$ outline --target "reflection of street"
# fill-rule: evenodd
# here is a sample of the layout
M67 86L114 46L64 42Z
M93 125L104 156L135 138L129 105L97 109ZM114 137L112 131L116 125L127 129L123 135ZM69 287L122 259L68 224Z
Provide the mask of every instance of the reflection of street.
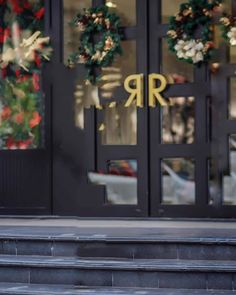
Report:
M193 181L184 179L166 164L163 161L162 166L164 170L165 170L168 175L164 175L163 178L163 191L165 195L163 196L164 202L165 203L178 205L179 204L194 204L195 200L195 182Z
M171 104L168 106L162 108L163 118L163 127L162 125L163 133L163 143L168 144L190 144L194 142L194 137L195 129L194 131L195 117L195 101L194 97L173 97L175 98L170 98Z
M111 204L115 204L117 205L121 204L132 205L136 205L137 203L137 178L135 177L124 176L118 175L109 175L94 173L89 173L88 175L89 179L93 184L100 185L104 185L106 188L106 192L107 202Z
M230 175L227 175L223 177L223 189L224 203L227 204L232 205L236 205L236 137L235 135L230 137Z

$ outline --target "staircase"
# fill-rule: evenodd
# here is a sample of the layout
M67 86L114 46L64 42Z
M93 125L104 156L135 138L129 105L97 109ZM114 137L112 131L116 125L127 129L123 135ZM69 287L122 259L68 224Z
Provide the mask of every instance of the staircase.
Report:
M110 295L114 294L121 295L211 295L218 295L223 294L236 295L236 238L229 232L219 231L212 235L211 231L178 229L164 229L157 231L152 235L150 230L123 230L111 229L108 234L106 230L84 229L81 233L73 229L68 230L56 228L52 229L44 228L45 229L17 227L9 229L0 227L0 294L69 295L94 295L105 294Z

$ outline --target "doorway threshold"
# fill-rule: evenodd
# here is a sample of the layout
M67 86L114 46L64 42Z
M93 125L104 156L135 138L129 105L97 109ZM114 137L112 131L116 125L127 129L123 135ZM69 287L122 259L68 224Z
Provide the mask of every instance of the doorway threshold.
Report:
M86 228L143 228L175 228L204 229L210 228L221 229L236 229L236 225L235 220L229 219L224 220L214 219L147 219L122 219L102 218L98 219L88 218L79 218L53 217L52 216L48 217L44 216L36 217L22 216L18 217L8 216L0 216L0 226L14 226L53 227L63 227Z

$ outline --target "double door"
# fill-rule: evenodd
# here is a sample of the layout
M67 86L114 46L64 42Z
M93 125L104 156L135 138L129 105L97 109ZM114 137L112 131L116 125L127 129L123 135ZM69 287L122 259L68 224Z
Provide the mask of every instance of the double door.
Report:
M211 71L211 64L198 68L177 60L175 56L169 52L166 39L168 17L177 11L181 1L133 0L128 1L122 0L106 1L110 8L121 16L123 37L122 45L124 50L123 56L116 61L112 67L103 70L103 83L96 87L84 85L83 80L86 73L83 65L79 65L72 71L67 69L64 64L69 54L79 44L70 41L77 36L65 26L74 11L88 6L104 4L104 1L75 1L65 1L58 7L58 2L52 0L53 13L52 28L54 41L57 45L53 63L53 193L53 206L55 214L85 216L143 217L233 217L236 200L234 195L232 172L229 165L235 153L228 139L228 131L219 124L219 119L229 125L231 135L235 127L234 122L229 120L228 113L229 83L229 68L232 72L235 67L226 60L228 47L217 36L217 25L215 29L215 41L218 47L214 62L222 62L220 72ZM169 106L148 108L148 74L159 73L165 75L169 83L164 95L169 102ZM134 105L127 108L123 107L128 95L124 88L123 83L127 76L137 73L144 75L144 108L138 108ZM64 42L62 37L61 10L64 14ZM220 111L223 104L227 110L223 115ZM234 6L234 1L228 4L228 9ZM229 86L234 87L232 78ZM230 104L232 113L234 105ZM233 50L230 59L234 58ZM230 135L231 143L234 136ZM87 109L92 104L97 105Z

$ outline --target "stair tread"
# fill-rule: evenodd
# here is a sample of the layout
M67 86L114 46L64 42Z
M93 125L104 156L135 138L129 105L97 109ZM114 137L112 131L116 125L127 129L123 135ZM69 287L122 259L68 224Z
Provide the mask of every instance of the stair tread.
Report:
M216 290L186 290L160 289L131 288L115 288L109 287L105 288L97 287L91 288L87 287L83 287L64 285L45 285L27 284L5 283L0 283L0 294L4 294L28 295L32 294L33 295L81 295L118 295L164 295L235 295L236 291Z
M207 227L193 228L188 228L188 223L187 223L181 227L173 226L173 224L162 228L157 225L154 227L141 227L140 220L136 227L108 227L112 221L107 221L107 227L96 227L96 224L91 227L79 227L79 224L75 227L55 226L13 226L8 225L0 226L0 240L20 240L67 241L88 241L92 242L95 241L118 242L142 242L187 243L203 243L232 244L236 245L236 230L233 223L227 229L227 223L224 223L224 228L217 228L211 224Z
M31 267L64 268L93 269L133 270L160 271L208 271L223 272L236 271L236 261L208 260L189 260L167 259L121 259L87 258L62 257L40 256L30 256L0 255L0 266L14 266Z

